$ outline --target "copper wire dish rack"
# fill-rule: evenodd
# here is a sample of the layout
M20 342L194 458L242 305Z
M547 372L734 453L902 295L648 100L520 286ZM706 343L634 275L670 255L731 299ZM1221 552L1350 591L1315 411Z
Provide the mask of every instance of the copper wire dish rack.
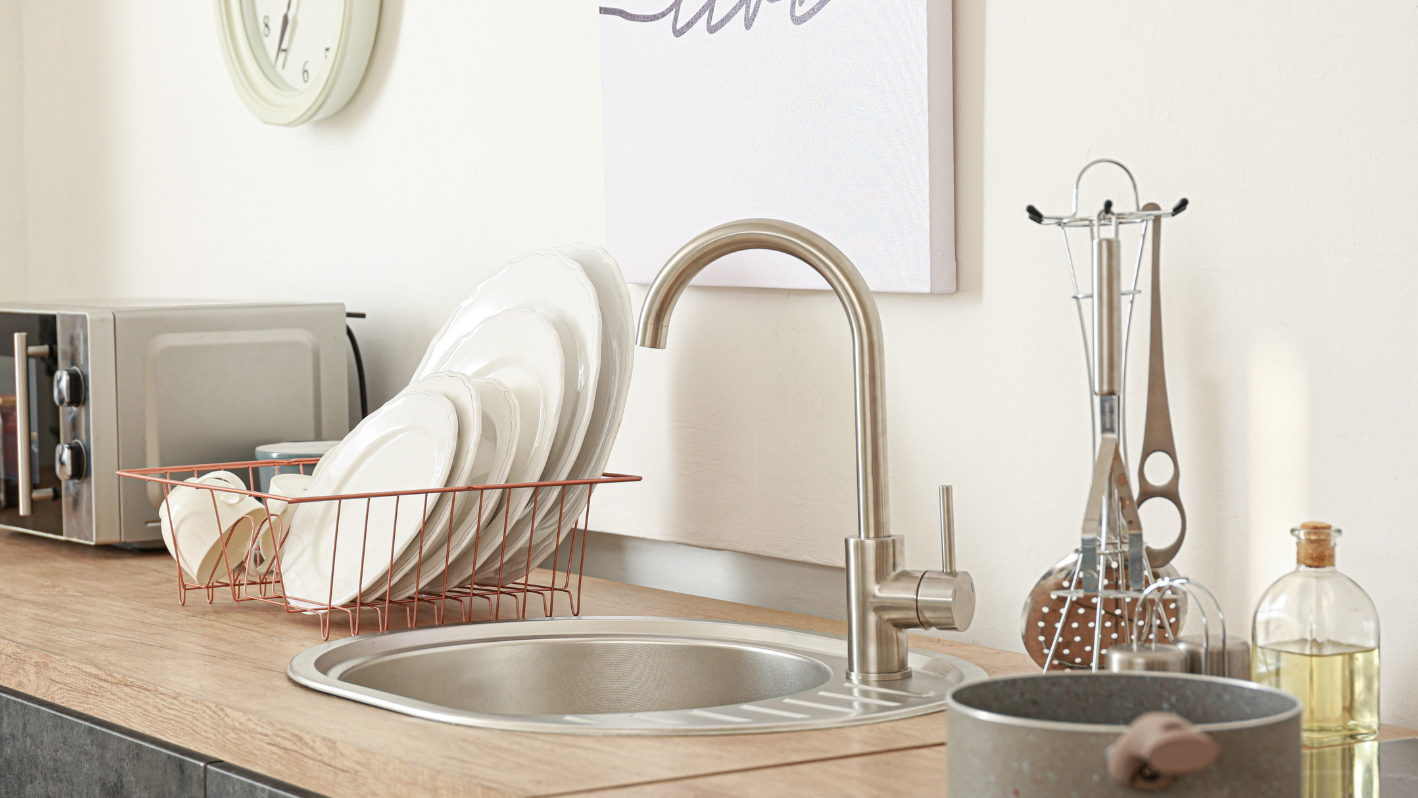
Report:
M330 637L332 619L344 613L353 636L370 630L364 619L373 618L378 631L387 631L401 608L408 628L419 626L421 606L432 606L434 624L475 620L474 606L485 602L488 619L525 618L529 601L540 597L545 616L556 615L558 596L564 596L569 614L579 616L582 570L591 499L599 485L640 481L640 476L607 473L598 478L309 497L290 497L216 484L197 484L184 480L222 470L245 476L245 485L257 485L257 469L270 469L275 473L312 473L319 457L119 470L116 474L160 486L164 503L175 486L210 490L216 518L217 492L243 494L267 506L267 499L294 505L323 502L363 503L363 528L342 530L336 510L334 548L353 539L360 547L361 563L366 562L371 503L393 500L395 528L400 510L422 513L417 535L403 550L390 550L384 597L365 601L363 593L354 601L340 605L284 593L279 552L287 534L282 515L267 514L258 522L245 515L228 530L217 529L222 548L217 566L205 583L195 582L174 556L179 604L185 605L190 591L203 591L209 605L220 591L228 591L235 602L260 602L282 606L289 613L318 614L322 639ZM390 598L395 564L401 552L415 549L420 559L414 577L421 583L426 539L434 531L427 510L443 492L467 494L451 500L483 503L489 496L508 501L512 490L533 490L527 506L533 532L515 552L507 551L507 536L515 520L504 518L501 529L481 528L471 544L475 561L479 547L498 546L496 579L484 575L450 585L446 572L436 590L422 589L405 598ZM532 561L532 550L547 542L547 535L537 536L546 514L556 511L558 519L549 570ZM567 518L567 487L589 485L584 507L575 518ZM444 551L444 567L452 555L454 513L448 511ZM232 540L243 539L241 524L251 524L248 551L241 552ZM526 564L519 568L504 567L519 554ZM544 501L544 491L559 487L554 501ZM169 526L168 540L177 538ZM336 560L332 557L332 585Z

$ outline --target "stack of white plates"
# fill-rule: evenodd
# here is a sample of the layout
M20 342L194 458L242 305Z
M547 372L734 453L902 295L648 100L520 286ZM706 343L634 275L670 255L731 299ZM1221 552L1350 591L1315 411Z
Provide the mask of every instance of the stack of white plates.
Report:
M633 333L630 298L617 263L600 247L579 245L525 255L485 281L456 309L429 346L407 389L369 416L321 460L306 496L313 496L594 478L602 474L623 414L632 369ZM329 604L404 598L421 589L435 592L475 580L515 580L546 557L582 514L590 491L585 485L566 489L459 492L297 505L281 555L285 591L296 603Z

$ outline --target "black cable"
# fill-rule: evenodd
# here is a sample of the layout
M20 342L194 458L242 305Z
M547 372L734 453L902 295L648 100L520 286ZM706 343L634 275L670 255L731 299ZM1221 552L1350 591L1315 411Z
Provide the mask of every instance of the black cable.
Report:
M348 338L351 346L356 368L359 388L361 419L368 416L368 404L366 378L360 349L354 331L347 323L346 328ZM366 318L366 313L351 313L346 314L347 318Z

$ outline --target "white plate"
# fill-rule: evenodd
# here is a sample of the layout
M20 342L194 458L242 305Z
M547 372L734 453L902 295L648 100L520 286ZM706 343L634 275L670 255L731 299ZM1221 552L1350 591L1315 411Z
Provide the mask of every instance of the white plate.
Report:
M548 481L566 479L582 446L593 409L600 368L601 314L595 288L578 263L558 251L540 251L521 257L479 285L471 297L453 313L442 332L433 340L417 375L437 361L448 335L454 335L492 314L508 308L527 308L543 314L557 332L565 361L563 402L547 463L538 479ZM525 549L531 538L534 509L538 525L546 518L545 509L559 505L560 488L541 489L521 517L512 517L514 524L504 539L508 557Z
M600 367L592 413L582 446L566 479L587 479L599 477L603 473L622 420L631 379L634 349L634 318L630 295L618 264L602 247L577 243L558 250L578 263L594 286L601 314ZM584 511L590 491L589 486L573 486L566 490L564 506L559 512L541 513L530 549L533 566L539 565L568 533ZM510 555L507 568L515 574L525 570L527 546Z
M480 396L469 377L457 372L436 372L414 382L408 389L434 392L447 398L454 407L458 424L456 444L447 482L443 487L463 486L470 484L482 430L482 410ZM365 601L379 600L391 585L395 599L400 597L398 583L408 574L410 581L421 576L419 568L421 559L426 565L436 561L441 570L444 556L432 557L431 552L445 550L454 508L454 493L429 494L428 499L433 506L421 531L398 558L389 580L381 581L363 595Z
M566 480L586 438L600 372L601 315L595 288L578 263L560 252L542 251L520 258L480 287L477 293L493 306L520 302L545 313L558 331L567 365L565 395L577 397L575 406L564 400L552 451L540 479L544 481ZM542 526L549 517L554 531L562 488L549 488L538 491L504 541L506 561L525 561L534 523ZM524 568L503 568L510 578L521 578Z
M476 378L493 378L504 384L515 398L521 425L506 482L514 484L537 481L545 469L561 407L564 378L564 361L558 335L543 315L523 309L505 311L484 320L443 355L436 369L460 372ZM468 535L462 549L448 567L449 585L459 585L470 579L478 563L496 554L513 522L519 517L534 491L523 488L503 497L498 511L477 535Z
M308 503L299 506L280 552L283 587L290 601L298 606L347 604L382 580L395 557L414 539L435 503L424 503L421 496ZM446 485L458 433L457 411L446 397L433 392L407 389L363 420L323 461L323 467L307 491L306 497L432 489Z
M551 450L540 480L564 480L580 450L592 412L600 368L601 314L596 289L579 264L559 251L536 251L515 260L485 281L458 307L432 342L415 374L415 379L436 369L454 343L483 320L505 310L523 308L542 314L557 332L565 361L563 399Z
M516 398L501 381L494 379L473 379L469 382L478 393L482 415L479 438L476 444L472 470L463 485L489 485L505 483L512 465L521 426ZM458 492L453 503L452 540L440 536L435 546L426 548L418 588L442 592L445 569L471 543L479 528L490 520L499 507L502 491ZM396 597L405 598L414 593L416 573L408 573L395 586L393 592ZM456 586L450 581L445 587Z

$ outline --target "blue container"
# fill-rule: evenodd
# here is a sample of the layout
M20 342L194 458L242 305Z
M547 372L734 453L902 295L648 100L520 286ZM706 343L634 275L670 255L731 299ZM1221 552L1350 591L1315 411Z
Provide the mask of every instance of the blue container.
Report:
M280 460L318 457L323 456L340 441L302 441L265 444L255 448L255 460ZM302 468L295 466L263 467L257 469L257 491L268 494L270 480L279 471L289 473L300 473ZM309 473L311 468L307 467L304 473Z

